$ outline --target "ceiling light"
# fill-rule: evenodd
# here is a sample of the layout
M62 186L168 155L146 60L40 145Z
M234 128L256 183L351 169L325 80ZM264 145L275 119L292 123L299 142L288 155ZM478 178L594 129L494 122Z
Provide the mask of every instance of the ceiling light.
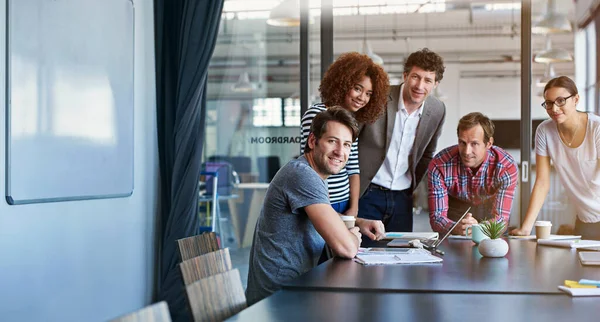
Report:
M545 87L548 82L549 81L554 78L556 77L556 76L553 65L550 63L548 64L547 64L545 73L544 74L538 81L536 85L539 87Z
M300 13L299 4L298 0L284 0L270 11L269 17L266 23L273 26L280 26L291 27L300 25Z
M553 48L551 49L543 50L535 55L534 61L538 63L545 63L566 62L570 62L574 59L567 50L558 48Z
M564 62L568 62L573 61L573 57L567 50L558 48L552 48L550 39L547 35L546 40L546 49L539 52L534 56L534 61L538 63L549 63Z
M362 53L366 54L374 63L379 65L383 65L384 62L382 58L378 55L374 53L370 45L367 41L366 38L363 43L363 46Z
M570 22L565 14L559 13L556 10L556 4L555 0L548 0L547 10L546 13L541 20L532 27L532 33L537 34L546 34L553 33L570 32L572 31L572 27Z
M367 40L367 17L365 14L364 18L363 35L362 53L367 55L374 63L379 65L383 65L383 59L378 55L374 53L370 45Z
M234 84L231 86L232 91L239 92L250 92L254 89L254 85L249 81L249 76L248 72L243 72L239 77L238 81Z
M553 13L545 15L543 19L532 27L532 34L544 34L555 33L570 32L572 31L572 27L570 22L566 16L561 14L556 14Z

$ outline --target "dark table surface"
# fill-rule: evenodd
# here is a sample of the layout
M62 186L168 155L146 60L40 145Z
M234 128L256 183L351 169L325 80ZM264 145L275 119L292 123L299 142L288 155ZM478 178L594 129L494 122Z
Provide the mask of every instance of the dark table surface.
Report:
M248 308L227 321L345 321L370 321L432 321L493 322L522 321L534 322L565 321L598 321L600 299L596 297L580 298L572 298L566 295L500 294L414 293L319 291L282 290Z
M483 258L471 240L446 240L440 248L444 250L443 263L435 264L364 266L353 261L335 258L315 268L291 282L284 285L283 289L386 291L481 293L513 293L550 294L563 293L556 287L563 284L565 280L578 280L582 278L600 280L600 266L582 266L578 259L576 250L546 246L538 246L536 242L531 240L509 240L509 253L504 258Z

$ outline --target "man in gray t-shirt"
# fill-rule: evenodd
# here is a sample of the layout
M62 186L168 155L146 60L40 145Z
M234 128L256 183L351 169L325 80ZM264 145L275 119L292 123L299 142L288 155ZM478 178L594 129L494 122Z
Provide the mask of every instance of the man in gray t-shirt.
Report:
M357 227L347 229L337 213L330 205L326 180L328 176L339 172L347 162L351 146L357 136L358 126L351 113L341 108L332 108L318 114L313 121L304 155L290 162L280 169L271 182L255 229L249 264L248 287L246 291L247 301L250 305L278 290L282 284L293 279L314 267L325 244L329 245L337 257L353 258L357 253L362 233L373 239L379 239L385 235L382 222L357 218Z

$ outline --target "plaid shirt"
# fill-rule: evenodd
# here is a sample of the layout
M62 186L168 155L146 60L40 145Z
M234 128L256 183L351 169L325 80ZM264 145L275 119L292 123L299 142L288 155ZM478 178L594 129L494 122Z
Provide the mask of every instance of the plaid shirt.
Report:
M455 222L447 217L448 207L448 195L477 206L483 204L497 220L501 219L508 223L511 208L518 177L518 171L514 159L507 152L500 148L492 145L488 151L487 156L476 173L462 164L459 154L458 145L441 150L431 161L428 168L428 201L430 212L430 223L433 230L444 234Z

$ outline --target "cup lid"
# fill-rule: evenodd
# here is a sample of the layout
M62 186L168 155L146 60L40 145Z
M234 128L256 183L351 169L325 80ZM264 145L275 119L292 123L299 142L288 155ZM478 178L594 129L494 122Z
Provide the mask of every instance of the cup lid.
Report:
M536 221L535 224L535 226L552 226L552 223L549 221Z
M349 216L341 215L340 218L344 221L355 221L356 219L357 218L353 216Z

